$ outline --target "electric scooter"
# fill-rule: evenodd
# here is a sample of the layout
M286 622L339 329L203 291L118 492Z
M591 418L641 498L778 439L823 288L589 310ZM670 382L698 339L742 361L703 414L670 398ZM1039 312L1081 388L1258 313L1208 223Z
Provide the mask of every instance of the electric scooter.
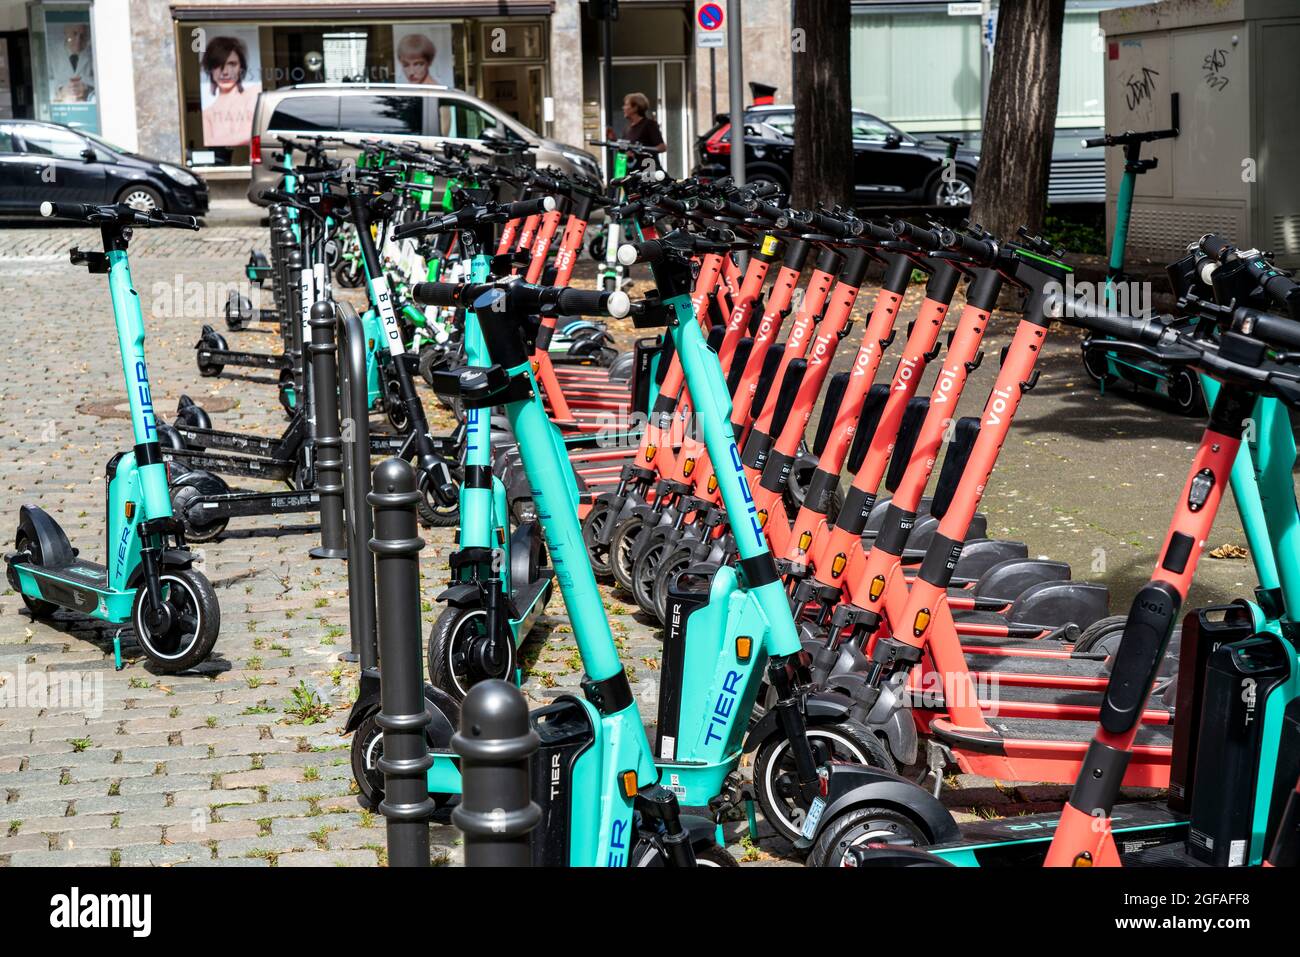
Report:
M193 668L212 654L220 629L220 609L215 592L204 575L193 568L194 557L185 544L182 524L172 515L165 466L160 448L144 350L145 330L139 297L131 281L128 252L132 229L165 227L198 230L198 221L192 216L139 212L124 204L105 206L43 202L39 210L43 217L71 220L99 228L104 252L71 249L70 262L108 277L135 443L132 451L116 454L107 464L106 566L81 558L56 520L34 504L21 507L14 552L5 554L8 582L22 597L32 617L48 617L62 607L112 624L131 625L147 658L160 672L175 673ZM118 667L121 663L120 638L113 638Z
M1127 382L1140 392L1148 392L1167 399L1175 410L1185 415L1200 416L1206 412L1206 402L1193 369L1179 365L1169 366L1122 351L1111 351L1090 336L1085 336L1081 345L1083 369L1104 395L1107 388L1120 381ZM1111 308L1129 308L1129 302L1117 303L1118 289L1123 281L1126 244L1134 196L1138 177L1156 168L1158 159L1140 157L1143 144L1177 137L1180 133L1179 93L1173 93L1170 98L1171 128L1142 132L1129 131L1082 140L1084 148L1123 147L1124 166L1117 193L1115 228L1112 238L1104 294L1104 304Z

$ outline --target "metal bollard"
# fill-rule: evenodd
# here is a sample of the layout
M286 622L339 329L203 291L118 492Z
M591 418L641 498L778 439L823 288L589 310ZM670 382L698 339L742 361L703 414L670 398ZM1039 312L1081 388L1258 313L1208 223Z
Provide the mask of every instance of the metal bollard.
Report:
M372 530L372 514L367 499L370 489L370 452L365 333L359 317L350 304L339 302L335 310L338 322L339 368L343 413L341 422L344 457L344 481L347 534L351 651L341 656L344 660L359 661L363 670L376 668L378 661L377 644L374 559L368 548Z
M313 305L310 313L311 341L309 348L311 359L316 435L315 487L320 497L321 544L309 551L313 558L343 559L348 555L344 525L342 449L338 409L338 370L334 331L334 304L323 299Z
M531 800L530 758L540 747L539 735L530 727L528 707L523 695L514 685L495 679L473 685L462 704L460 730L452 738L451 747L461 759L462 790L461 803L452 810L452 821L465 835L465 864L471 867L524 867L532 865L531 832L542 818L539 806Z
M418 554L424 543L417 530L416 504L419 500L413 468L404 460L393 458L383 461L375 470L369 501L375 510L375 534L368 547L376 555L380 653L383 665L380 687L381 709L375 721L383 731L383 752L376 765L384 775L385 793L379 809L387 819L388 864L395 867L429 866L429 820L436 809L425 784L433 759L426 744L426 729L431 719L424 701Z

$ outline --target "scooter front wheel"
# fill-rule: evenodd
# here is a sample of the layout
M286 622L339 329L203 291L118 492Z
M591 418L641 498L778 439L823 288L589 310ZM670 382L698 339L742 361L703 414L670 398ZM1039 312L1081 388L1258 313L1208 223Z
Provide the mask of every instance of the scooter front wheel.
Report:
M516 683L516 650L513 641L508 638L499 643L505 647L497 649L488 649L487 614L483 608L448 608L440 614L430 632L427 659L429 681L460 703L472 686L486 679L498 679Z
M601 543L600 539L605 535L607 527L613 516L613 505L608 501L596 500L583 522L582 531L584 543L593 570L598 577L606 577L611 574L610 555L610 546Z
M669 555L660 568L654 581L654 612L660 622L667 621L667 614L669 593L678 575L685 571L694 563L696 545L692 544L679 544Z
M657 606L654 595L654 586L657 573L661 566L677 545L676 530L669 526L659 526L649 532L633 566L632 585L633 596L640 609L648 614L655 614Z
M632 593L635 561L640 548L640 540L646 531L645 522L638 516L631 516L617 527L612 535L609 550L611 570L617 583L628 593Z
M796 768L789 740L775 733L759 746L755 763L753 779L760 806L771 825L783 838L793 841L799 838L809 806L797 789ZM805 730L819 766L832 761L869 766L895 772L896 766L885 745L868 729L852 721L842 721L836 723L810 724Z
M197 666L209 656L215 645L220 629L220 608L215 592L206 577L191 568L163 573L159 579L165 608L157 610L151 608L146 587L138 587L132 611L132 622L139 642L145 654L158 670L167 673L181 672Z
M847 853L851 848L869 845L886 845L892 847L923 847L929 843L925 831L907 814L895 808L866 806L854 809L826 825L815 844L807 862L810 867L835 867L852 866L846 862ZM927 862L935 866L945 866L945 862L936 858ZM925 860L918 857L918 864Z

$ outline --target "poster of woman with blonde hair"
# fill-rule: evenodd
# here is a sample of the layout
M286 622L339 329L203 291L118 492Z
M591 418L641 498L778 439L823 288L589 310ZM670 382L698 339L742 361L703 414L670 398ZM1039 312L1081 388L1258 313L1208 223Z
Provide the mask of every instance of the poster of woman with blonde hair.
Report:
M402 84L454 86L454 55L451 26L447 24L397 24L393 27L395 67L395 82Z

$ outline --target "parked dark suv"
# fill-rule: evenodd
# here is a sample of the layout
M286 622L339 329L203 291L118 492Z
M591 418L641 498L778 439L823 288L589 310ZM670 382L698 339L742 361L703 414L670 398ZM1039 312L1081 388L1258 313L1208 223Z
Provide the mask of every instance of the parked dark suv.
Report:
M925 143L870 114L857 110L852 111L856 200L859 205L970 205L979 157L973 151L957 147L954 175L946 178L942 175L947 149L945 142ZM750 181L771 181L787 191L792 180L795 108L789 105L751 106L745 113L746 178ZM707 178L719 178L730 174L730 122L720 115L712 128L697 140L697 167L694 174Z
M32 215L41 202L126 203L143 211L159 208L167 212L204 215L210 202L205 181L179 166L143 157L115 147L95 135L57 124L30 120L0 120L0 214Z

